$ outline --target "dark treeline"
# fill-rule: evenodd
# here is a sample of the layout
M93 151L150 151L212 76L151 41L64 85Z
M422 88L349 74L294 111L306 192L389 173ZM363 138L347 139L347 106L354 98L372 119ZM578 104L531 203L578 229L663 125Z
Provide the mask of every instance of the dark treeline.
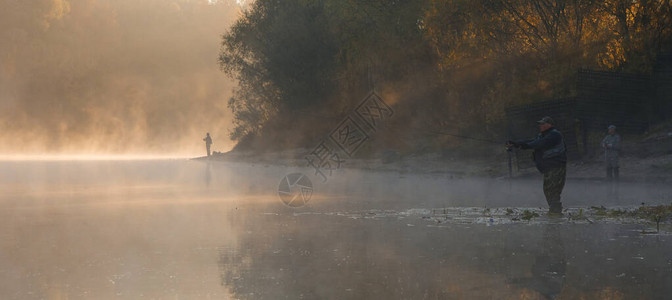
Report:
M672 2L668 0L624 0L602 1L578 0L289 0L255 0L224 36L219 60L222 70L240 82L228 104L235 117L231 138L251 147L279 149L295 146L310 147L314 140L324 135L374 87L395 109L394 123L409 128L422 128L435 131L466 132L485 137L501 134L505 108L510 105L575 95L577 70L581 68L639 73L650 72L657 54L672 49Z

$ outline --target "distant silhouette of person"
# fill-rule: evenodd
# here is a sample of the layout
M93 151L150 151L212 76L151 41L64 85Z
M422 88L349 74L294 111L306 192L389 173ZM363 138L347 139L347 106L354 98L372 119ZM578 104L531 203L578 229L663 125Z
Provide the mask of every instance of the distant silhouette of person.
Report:
M621 137L616 132L616 128L613 124L608 127L608 134L601 143L601 147L605 150L605 157L607 178L609 181L614 180L619 181L619 158L621 147Z
M210 149L212 142L212 140L209 133L206 133L206 137L202 140L205 141L207 153L208 158L211 154Z

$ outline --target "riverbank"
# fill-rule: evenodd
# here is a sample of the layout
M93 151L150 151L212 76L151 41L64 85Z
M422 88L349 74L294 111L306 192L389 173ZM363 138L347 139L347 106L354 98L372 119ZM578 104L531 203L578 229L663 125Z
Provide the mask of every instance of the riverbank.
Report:
M503 153L494 155L487 158L461 158L455 155L436 153L430 153L415 155L399 155L393 158L385 157L361 158L348 159L343 161L340 168L407 173L447 174L458 178L475 177L500 178L508 178L509 172L507 153ZM672 154L661 154L645 157L625 156L621 158L621 181L628 182L655 182L668 183L672 182ZM311 149L294 149L286 151L267 153L237 152L217 153L209 157L199 157L193 159L198 160L248 162L246 163L294 167L307 167L308 163L305 157L310 153ZM567 174L569 180L594 180L599 181L605 179L604 162L598 157L596 158L569 162ZM520 164L513 156L512 161L512 168L513 178L526 178L538 176L538 172L529 161L524 161L527 155L521 154Z

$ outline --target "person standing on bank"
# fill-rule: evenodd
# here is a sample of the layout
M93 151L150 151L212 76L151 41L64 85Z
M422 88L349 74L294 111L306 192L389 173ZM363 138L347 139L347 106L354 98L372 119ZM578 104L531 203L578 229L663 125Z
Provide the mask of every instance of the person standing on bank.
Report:
M602 148L605 150L605 154L606 168L607 178L609 181L614 180L619 181L619 157L621 146L621 137L616 132L616 128L613 124L608 127L608 134L603 140L601 144Z
M539 126L540 132L536 138L528 140L516 141L509 141L506 147L518 147L522 149L534 149L533 158L537 168L543 175L543 188L546 199L549 206L549 215L562 215L562 211L561 194L565 184L566 176L566 164L567 160L565 143L562 134L553 126L554 122L552 118L546 116L536 122Z
M212 142L212 140L209 134L210 133L206 133L206 137L202 140L205 141L207 153L208 158L211 154L210 149Z

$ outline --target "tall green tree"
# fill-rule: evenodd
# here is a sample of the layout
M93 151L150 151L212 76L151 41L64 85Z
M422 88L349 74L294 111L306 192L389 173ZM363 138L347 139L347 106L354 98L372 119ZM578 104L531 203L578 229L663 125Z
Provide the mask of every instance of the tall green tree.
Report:
M236 140L250 134L257 134L268 120L281 111L292 111L306 108L327 101L333 91L334 85L332 80L335 56L338 50L333 34L329 31L323 1L288 0L284 1L266 0L257 0L241 17L223 37L222 48L219 59L222 70L240 82L239 88L229 102L229 107L234 111L235 127L231 135L232 139Z

